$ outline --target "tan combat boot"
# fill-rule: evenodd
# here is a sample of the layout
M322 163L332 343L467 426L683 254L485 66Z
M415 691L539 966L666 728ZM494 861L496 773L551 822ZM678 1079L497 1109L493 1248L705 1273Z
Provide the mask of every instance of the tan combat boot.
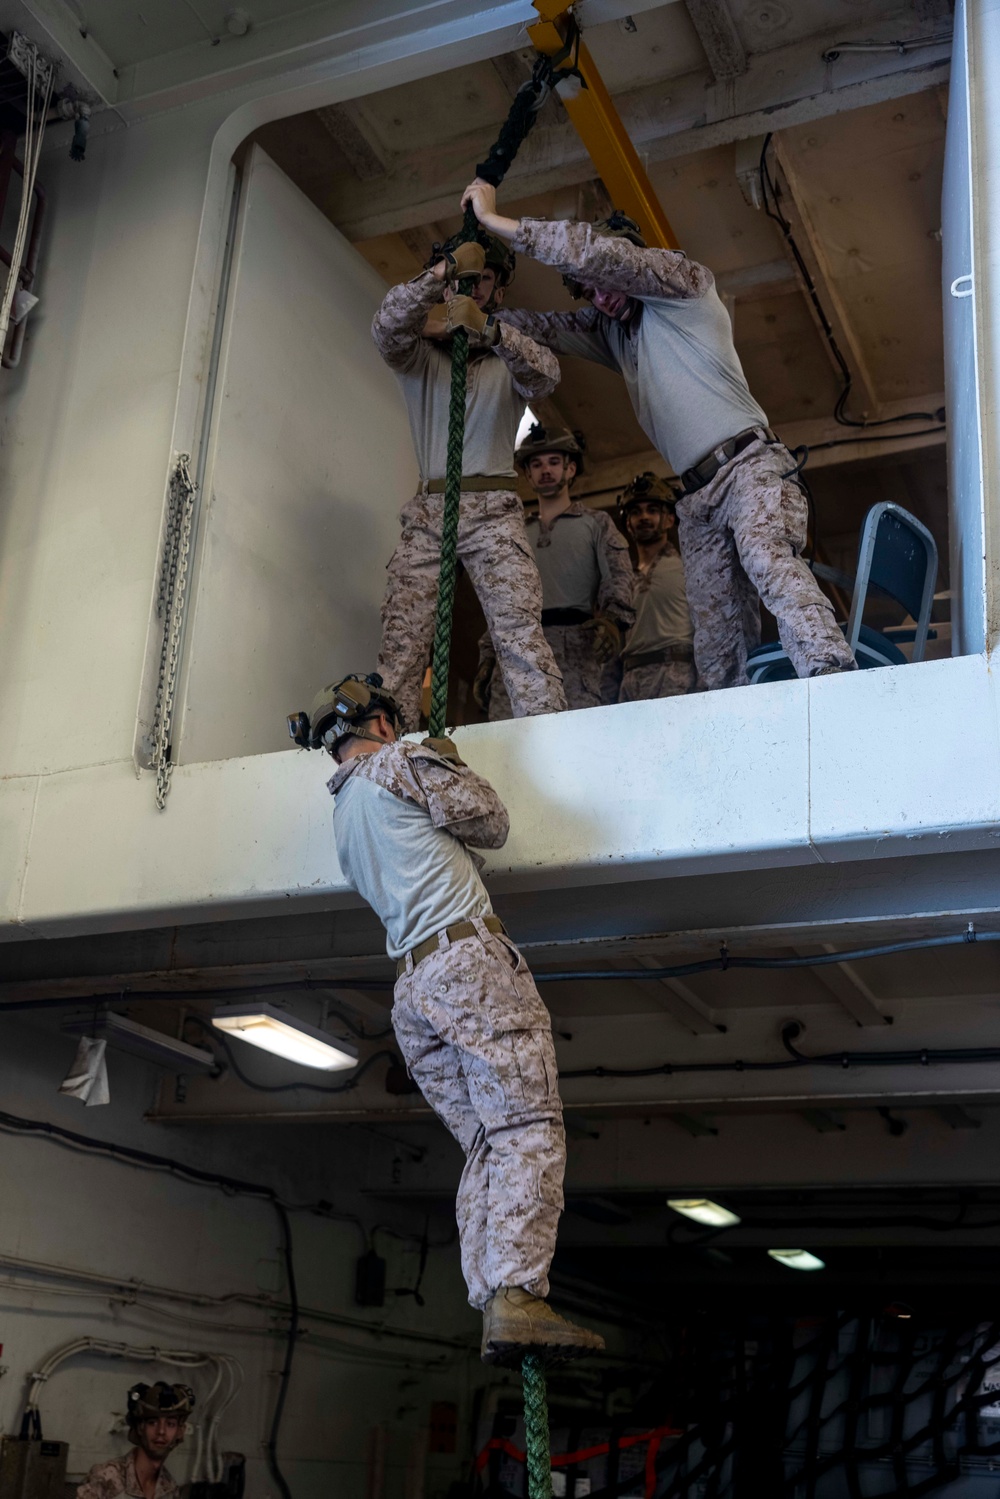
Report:
M600 1335L570 1322L559 1315L544 1301L519 1288L501 1288L484 1307L484 1325L481 1356L486 1363L517 1363L526 1352L537 1352L548 1360L571 1358L605 1350L605 1341Z

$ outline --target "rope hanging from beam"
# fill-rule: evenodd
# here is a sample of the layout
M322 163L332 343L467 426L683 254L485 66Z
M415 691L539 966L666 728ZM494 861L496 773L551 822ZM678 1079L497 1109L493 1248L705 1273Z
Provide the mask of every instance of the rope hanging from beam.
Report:
M429 735L437 739L445 733L455 587L457 574L457 542L463 468L469 338L465 329L458 329L451 342L451 382L440 565L433 648ZM551 58L539 57L531 76L517 92L508 115L485 162L477 164L476 175L499 187L558 77ZM466 210L459 243L478 241L479 226L471 207Z

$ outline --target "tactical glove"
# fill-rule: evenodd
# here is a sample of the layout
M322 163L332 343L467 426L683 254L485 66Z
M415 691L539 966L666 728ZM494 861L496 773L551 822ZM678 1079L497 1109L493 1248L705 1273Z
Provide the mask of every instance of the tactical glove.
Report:
M480 663L472 685L472 694L475 702L482 712L488 713L491 691L492 679L496 664L494 658L488 658Z
M421 747L431 749L444 759L461 768L465 763L461 758L456 746L449 737L433 738L429 737L421 741Z
M467 242L457 246L453 250L446 250L444 256L446 262L449 282L453 283L464 277L475 276L480 277L485 268L485 250L478 242Z
M609 616L599 614L583 627L593 632L593 649L596 659L601 663L607 663L619 655L622 647L622 634L615 622Z
M433 307L428 314L424 324L423 335L437 340L450 339L450 330L448 321L446 304L442 303Z
M482 346L492 347L499 337L499 327L492 316L487 314L479 308L471 297L463 295L455 295L445 305L448 327L452 332L462 327L468 331L473 341Z

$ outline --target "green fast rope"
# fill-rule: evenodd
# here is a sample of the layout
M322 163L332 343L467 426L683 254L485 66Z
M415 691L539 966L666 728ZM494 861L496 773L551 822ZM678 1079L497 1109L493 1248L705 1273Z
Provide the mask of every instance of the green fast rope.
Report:
M468 354L468 333L462 328L454 334L451 345L452 360L446 471L442 528L441 555L433 648L429 736L435 738L445 734L452 625L457 566L457 545L463 461ZM518 91L502 129L485 162L477 165L476 175L499 186L518 149L535 122L539 110L557 77L550 59L539 56L531 78ZM479 225L471 206L466 211L460 243L478 240Z
M451 345L451 381L440 565L433 648L431 700L429 719L429 735L434 739L445 733L453 610L457 571L457 545L463 464L468 354L468 333L460 328L454 335ZM467 241L476 238L476 219L470 208L463 229Z
M541 1355L529 1353L523 1357L522 1367L528 1499L552 1499L551 1458L545 1368Z

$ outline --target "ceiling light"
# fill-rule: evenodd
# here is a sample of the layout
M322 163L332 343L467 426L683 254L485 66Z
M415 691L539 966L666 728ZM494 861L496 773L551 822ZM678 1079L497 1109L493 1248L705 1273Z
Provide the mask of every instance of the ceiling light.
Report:
M333 1040L328 1033L304 1022L284 1011L266 1004L245 1004L221 1007L212 1014L212 1025L218 1029L299 1065L331 1071L345 1070L357 1066L358 1052L350 1043Z
M698 1223L715 1228L725 1228L737 1226L741 1221L738 1215L711 1200L703 1198L667 1199L667 1205L676 1212Z
M790 1268L805 1271L816 1271L826 1269L825 1262L808 1251L801 1249L769 1249L767 1252L770 1257Z
M62 1028L67 1033L104 1039L109 1045L179 1073L207 1073L217 1070L218 1061L210 1050L196 1046L131 1020L114 1012L104 1012L96 1016L89 1015L64 1021Z

